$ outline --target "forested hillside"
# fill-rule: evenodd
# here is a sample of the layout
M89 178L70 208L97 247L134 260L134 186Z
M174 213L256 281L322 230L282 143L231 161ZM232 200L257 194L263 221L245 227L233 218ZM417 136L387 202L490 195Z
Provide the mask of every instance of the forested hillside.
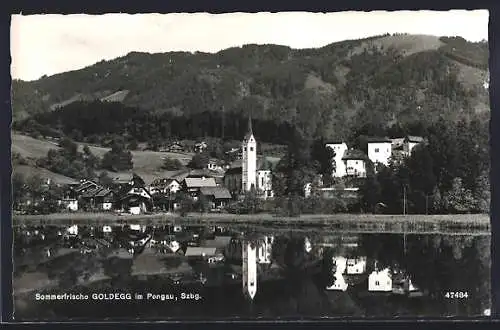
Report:
M311 138L323 137L327 139L350 138L360 133L373 134L395 127L414 127L416 123L430 124L440 118L451 121L475 118L489 120L488 90L483 87L488 74L488 43L470 43L461 38L444 38L408 35L386 35L360 40L338 42L318 49L298 50L276 45L251 45L223 50L216 54L172 52L159 54L133 53L111 61L103 61L83 69L42 78L33 82L14 81L12 89L15 126L19 130L44 131L62 131L76 140L87 139L91 136L126 133L141 141L170 137L191 138L206 136L241 139L249 113L257 121L255 128L262 142L284 143L279 138L287 135L290 127L298 127Z

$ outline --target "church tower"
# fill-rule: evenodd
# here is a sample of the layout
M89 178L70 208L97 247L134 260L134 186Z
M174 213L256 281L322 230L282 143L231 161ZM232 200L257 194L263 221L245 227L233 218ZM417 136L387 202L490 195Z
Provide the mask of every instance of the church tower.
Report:
M256 294L257 290L257 246L247 241L242 241L242 274L243 294L253 300Z
M257 157L257 143L253 134L251 117L249 117L248 127L248 131L243 141L242 146L242 191L250 191L252 188L257 189L256 183Z

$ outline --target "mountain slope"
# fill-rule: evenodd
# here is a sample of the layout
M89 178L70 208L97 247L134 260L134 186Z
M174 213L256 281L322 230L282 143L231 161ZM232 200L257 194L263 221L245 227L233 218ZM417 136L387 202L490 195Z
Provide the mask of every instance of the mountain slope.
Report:
M175 52L159 54L132 53L111 61L103 61L83 69L64 73L31 82L13 81L13 111L15 120L24 119L33 114L56 110L78 100L108 100L154 112L189 116L207 111L222 111L248 114L249 110L255 118L280 122L295 122L312 135L321 135L332 138L346 135L348 131L367 124L382 125L411 122L423 117L431 121L441 117L454 120L460 117L468 117L489 111L488 91L482 86L487 78L488 47L486 43L470 43L461 38L443 38L415 35L387 35L358 40L338 42L321 48L298 50L276 45L250 45L227 49L215 54Z

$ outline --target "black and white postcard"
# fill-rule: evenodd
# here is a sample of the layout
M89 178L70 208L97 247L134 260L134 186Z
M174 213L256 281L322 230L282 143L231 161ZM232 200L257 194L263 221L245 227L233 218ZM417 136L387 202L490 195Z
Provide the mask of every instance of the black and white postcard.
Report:
M488 10L422 11L309 13L303 12L205 14L12 15L11 27L12 83L13 289L14 319L18 321L118 320L218 320L293 319L489 317L491 313L490 274L490 203Z

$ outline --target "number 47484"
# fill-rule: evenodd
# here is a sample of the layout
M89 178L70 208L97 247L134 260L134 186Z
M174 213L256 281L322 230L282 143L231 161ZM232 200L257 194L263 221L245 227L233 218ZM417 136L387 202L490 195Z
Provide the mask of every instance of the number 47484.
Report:
M444 297L448 299L465 299L469 298L469 293L466 291L448 291L450 292L445 292Z

